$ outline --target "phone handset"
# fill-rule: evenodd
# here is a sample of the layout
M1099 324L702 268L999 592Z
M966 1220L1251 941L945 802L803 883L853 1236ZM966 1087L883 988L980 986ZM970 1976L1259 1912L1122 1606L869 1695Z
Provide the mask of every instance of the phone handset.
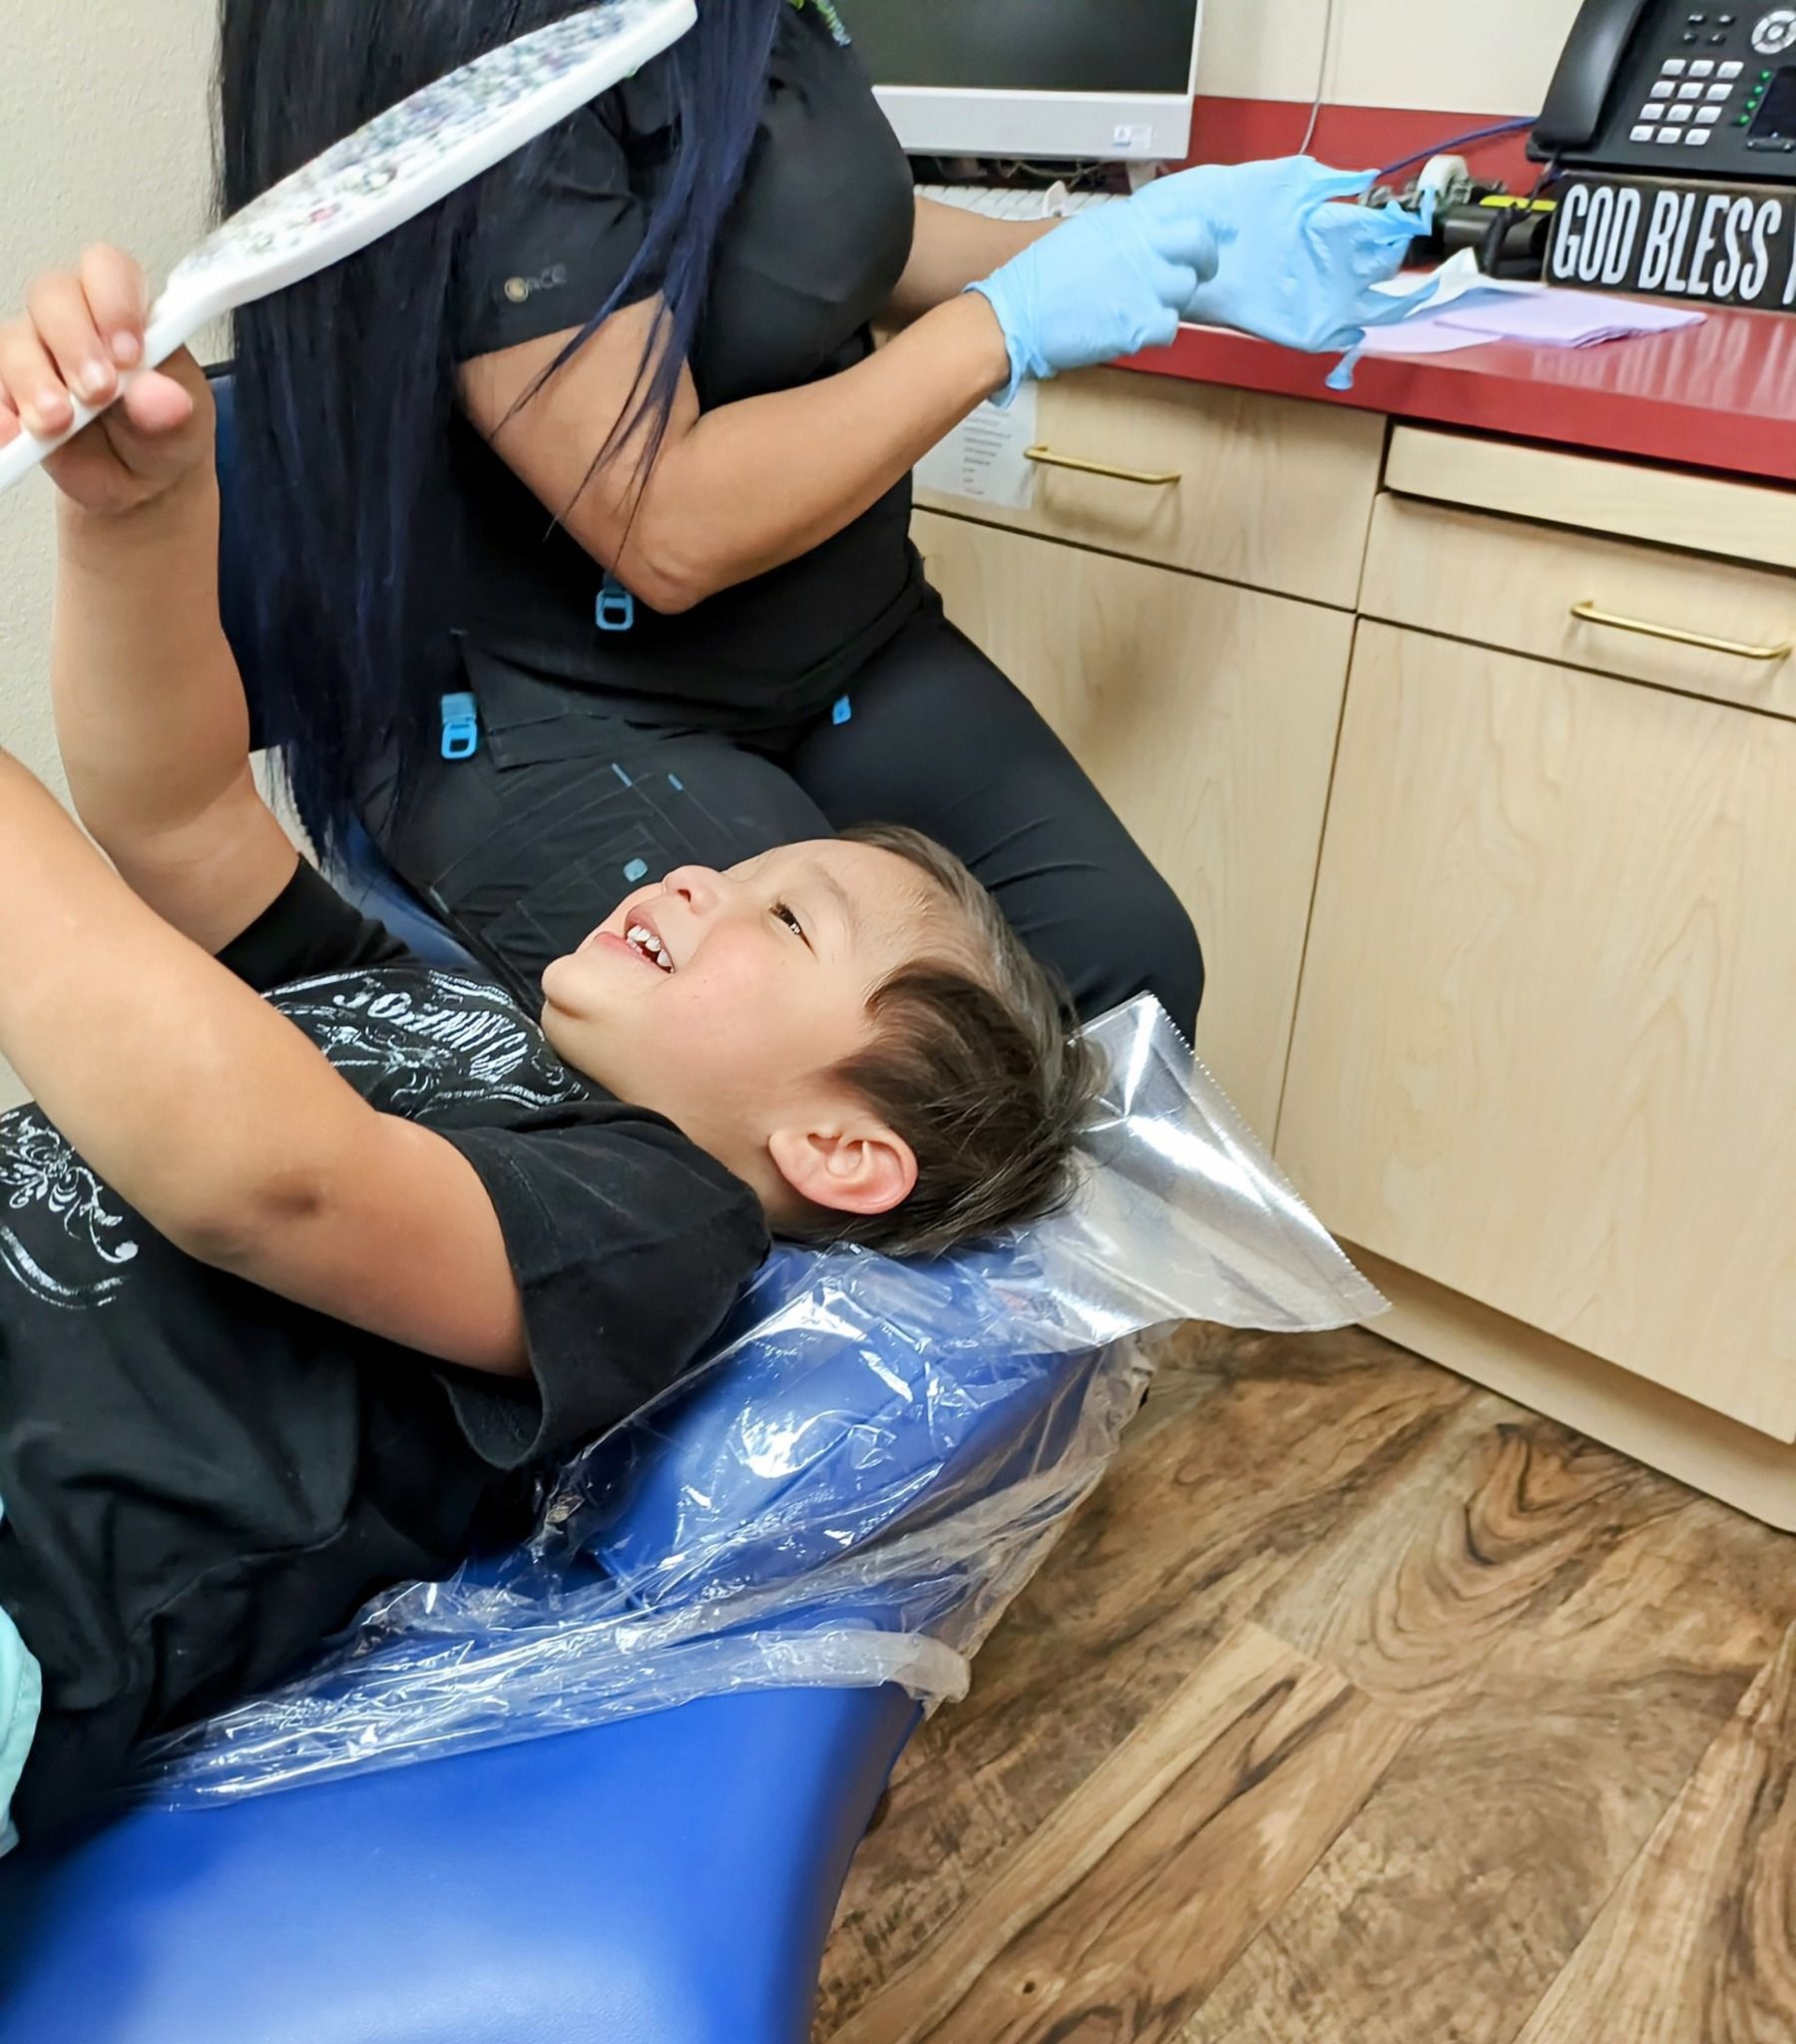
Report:
M1538 161L1588 146L1598 135L1607 101L1628 46L1649 0L1585 0L1561 59L1529 148Z

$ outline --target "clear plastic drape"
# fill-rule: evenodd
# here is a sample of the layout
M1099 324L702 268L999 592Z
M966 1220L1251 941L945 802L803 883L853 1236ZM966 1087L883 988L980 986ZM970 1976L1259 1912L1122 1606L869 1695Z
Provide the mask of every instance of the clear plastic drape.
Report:
M553 1735L739 1689L899 1684L930 1708L965 1693L970 1659L1105 1470L1146 1387L1145 1331L1188 1318L1287 1332L1338 1325L1377 1313L1384 1303L1351 1268L1154 1004L1141 999L1093 1026L1112 1073L1101 1116L1087 1137L1083 1191L1067 1212L991 1248L922 1266L854 1252L779 1252L758 1277L706 1364L655 1406L574 1457L545 1484L535 1534L526 1545L379 1598L287 1686L146 1749L139 1784L157 1801L188 1804Z

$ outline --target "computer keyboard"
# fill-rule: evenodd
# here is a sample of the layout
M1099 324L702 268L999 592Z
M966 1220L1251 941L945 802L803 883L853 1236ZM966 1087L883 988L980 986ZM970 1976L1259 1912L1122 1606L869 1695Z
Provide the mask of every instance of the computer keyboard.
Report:
M926 185L917 187L919 197L999 219L1025 222L1068 217L1117 201L1120 195L1099 191L1072 191L1058 183L1048 189L945 185Z

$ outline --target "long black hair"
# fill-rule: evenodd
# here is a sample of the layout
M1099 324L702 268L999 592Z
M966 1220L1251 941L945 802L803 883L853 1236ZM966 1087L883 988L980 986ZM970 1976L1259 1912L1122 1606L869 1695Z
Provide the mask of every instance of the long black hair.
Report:
M235 324L237 442L232 495L254 519L255 585L244 619L257 718L265 742L278 747L300 815L323 852L340 845L363 783L379 762L404 781L434 735L436 698L453 683L447 582L455 555L449 441L456 391L449 308L490 181L527 175L528 157L497 170L351 260L238 314ZM222 0L220 199L231 212L388 106L484 51L577 10L584 0ZM651 459L700 327L713 255L754 141L776 23L787 0L699 0L698 24L669 55L679 137L673 169L632 268L567 352L571 355L618 304L659 289L667 314L648 345L627 417L593 461L646 420Z

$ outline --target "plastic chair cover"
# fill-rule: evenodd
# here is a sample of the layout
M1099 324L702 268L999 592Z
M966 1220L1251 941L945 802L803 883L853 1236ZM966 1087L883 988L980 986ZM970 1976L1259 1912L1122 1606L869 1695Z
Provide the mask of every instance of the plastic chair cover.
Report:
M1145 1332L1186 1318L1291 1332L1356 1322L1383 1309L1154 1003L1142 998L1092 1027L1112 1073L1100 1116L1086 1136L1083 1189L1066 1212L985 1249L922 1265L854 1252L779 1252L756 1278L709 1359L663 1400L577 1455L544 1483L535 1537L521 1547L472 1561L449 1579L383 1595L285 1687L146 1748L140 1788L176 1807L543 1737L743 1689L900 1685L929 1708L965 1693L971 1658L1103 1473L1146 1389Z

